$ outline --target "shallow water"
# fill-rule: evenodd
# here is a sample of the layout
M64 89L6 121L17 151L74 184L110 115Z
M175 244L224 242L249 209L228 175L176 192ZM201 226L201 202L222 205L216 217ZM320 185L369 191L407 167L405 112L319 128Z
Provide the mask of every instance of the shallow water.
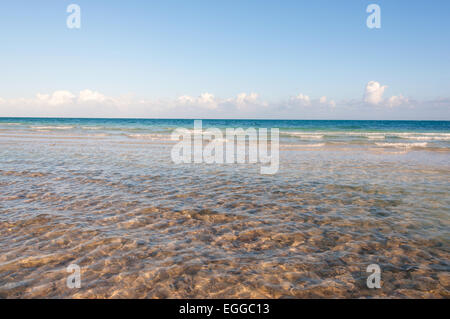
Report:
M261 175L258 164L173 164L170 158L172 143L168 135L176 125L191 127L192 121L168 121L150 125L137 121L129 123L87 120L71 120L3 119L0 125L0 297L13 298L55 297L102 298L189 298L372 297L450 297L450 208L450 179L449 124L395 124L383 123L361 128L361 123L341 123L323 127L324 123L264 123L271 127L281 126L280 169L276 175ZM368 289L366 267L375 263L381 267L382 289ZM81 268L81 289L68 289L66 266L77 263ZM241 126L264 126L258 122L250 121ZM234 123L222 121L221 128Z

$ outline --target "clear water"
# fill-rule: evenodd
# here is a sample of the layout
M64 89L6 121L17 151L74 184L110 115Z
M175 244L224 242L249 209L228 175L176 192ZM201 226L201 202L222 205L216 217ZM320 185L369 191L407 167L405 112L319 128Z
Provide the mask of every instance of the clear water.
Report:
M175 127L193 128L193 120L87 119L36 119L0 118L0 297L99 297L176 298L229 297L275 298L284 297L449 297L450 163L450 122L380 121L315 121L205 120L202 127L280 127L280 171L274 176L261 175L257 164L173 164L170 158L171 146L170 134ZM381 265L382 289L368 289L366 267L373 263ZM66 266L74 263L81 267L81 289L66 288Z

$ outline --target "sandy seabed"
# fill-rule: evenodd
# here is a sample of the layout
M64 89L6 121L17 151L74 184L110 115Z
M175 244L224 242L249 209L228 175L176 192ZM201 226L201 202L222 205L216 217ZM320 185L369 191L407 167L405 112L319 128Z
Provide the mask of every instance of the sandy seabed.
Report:
M450 298L449 218L450 170L448 153L411 150L407 152L373 152L369 150L304 149L286 148L280 152L280 171L274 176L262 176L257 165L174 165L170 159L170 144L136 140L126 142L100 137L94 138L60 137L54 134L50 137L12 136L0 138L0 297L7 298L294 298L358 298L362 297L423 298ZM367 266L376 263L381 267L382 289L367 289ZM81 269L81 289L69 289L66 285L69 264L78 264Z

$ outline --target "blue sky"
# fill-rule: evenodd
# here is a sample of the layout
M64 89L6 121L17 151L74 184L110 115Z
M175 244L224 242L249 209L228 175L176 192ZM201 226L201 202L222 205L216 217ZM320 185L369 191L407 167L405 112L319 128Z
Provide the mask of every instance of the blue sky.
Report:
M0 36L1 44L0 63L0 116L98 116L175 117L189 115L201 117L363 118L450 119L450 1L367 1L357 0L335 1L256 1L251 0L203 1L131 1L81 0L25 1L17 0L0 3ZM366 6L373 2L381 7L381 29L369 29L366 25ZM81 7L81 29L68 29L66 8L73 2ZM374 82L378 83L375 99L371 99L368 87Z

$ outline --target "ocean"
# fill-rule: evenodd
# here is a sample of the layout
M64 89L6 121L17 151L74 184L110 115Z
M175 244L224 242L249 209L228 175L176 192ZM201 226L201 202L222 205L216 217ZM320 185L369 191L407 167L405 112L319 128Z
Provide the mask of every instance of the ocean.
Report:
M178 127L193 129L193 119L71 119L44 118L0 118L0 297L175 298L226 298L423 297L450 298L450 121L228 120L203 120L203 128L280 128L279 171L272 175L260 175L259 164L239 164L173 163L171 133ZM372 264L380 265L381 273L381 289L372 289L367 286L367 267ZM67 265L78 264L81 270L81 288L67 288Z

